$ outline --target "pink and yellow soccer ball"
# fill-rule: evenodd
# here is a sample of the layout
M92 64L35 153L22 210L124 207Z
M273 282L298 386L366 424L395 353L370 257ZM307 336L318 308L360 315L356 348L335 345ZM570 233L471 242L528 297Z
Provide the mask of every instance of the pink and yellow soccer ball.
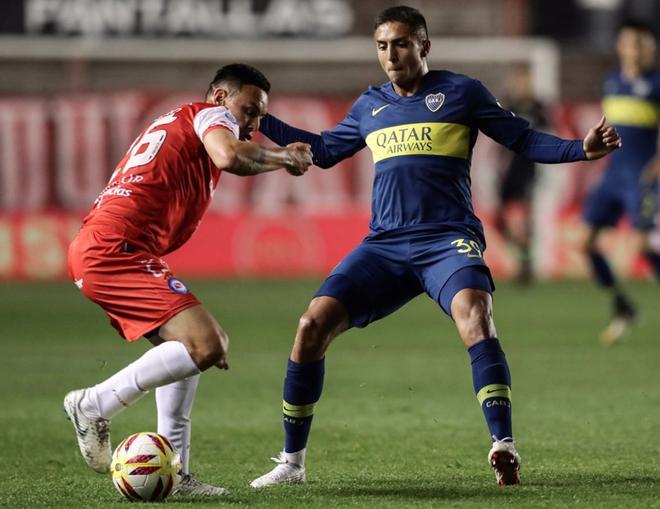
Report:
M113 454L111 467L112 479L115 486L120 493L129 500L148 501L161 501L171 494L174 489L181 481L181 460L179 455L167 438L154 432L140 432L127 437L118 445Z

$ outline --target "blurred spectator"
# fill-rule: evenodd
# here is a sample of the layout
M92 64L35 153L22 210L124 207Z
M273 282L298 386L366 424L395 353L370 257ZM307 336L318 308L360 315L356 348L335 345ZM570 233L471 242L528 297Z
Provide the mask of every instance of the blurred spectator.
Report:
M616 35L617 27L626 19L633 18L646 20L657 32L660 28L660 2L656 0L563 0L556 2L549 2L545 0L532 0L532 32L536 35L548 36L566 42L583 45L591 49L608 50L612 40Z
M500 176L499 187L500 200L496 213L496 225L501 234L515 247L518 264L516 276L517 281L522 284L530 284L533 274L531 252L532 229L531 204L536 173L536 164L522 156L514 153ZM543 104L534 97L530 71L528 65L520 65L511 73L507 100L504 106L519 116L529 121L532 128L544 131L548 126Z

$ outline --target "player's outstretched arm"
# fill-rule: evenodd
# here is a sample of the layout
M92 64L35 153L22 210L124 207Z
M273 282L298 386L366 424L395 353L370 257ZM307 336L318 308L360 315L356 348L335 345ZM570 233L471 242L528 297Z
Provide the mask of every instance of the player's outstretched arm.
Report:
M313 163L322 168L329 168L341 161L351 156L364 147L365 143L360 132L355 106L345 118L331 130L316 134L292 126L269 114L261 121L260 131L271 140L280 146L284 146L294 142L302 142L310 145L313 153Z
M587 160L594 160L605 156L622 146L622 141L614 127L610 125L606 125L606 119L604 115L598 124L589 130L583 141L583 148Z
M283 147L268 148L261 145L236 139L231 132L225 129L216 129L207 133L204 137L203 143L207 152L217 167L234 174L242 176L255 175L284 168L291 174L296 176L303 175L312 163L312 154L309 145L302 143L293 143Z
M543 163L562 163L597 159L606 155L621 146L620 138L613 127L605 125L604 118L588 132L584 140L567 140L529 128L528 122L501 107L489 91L479 81L473 80L468 85L477 127L487 135L499 143L532 161Z

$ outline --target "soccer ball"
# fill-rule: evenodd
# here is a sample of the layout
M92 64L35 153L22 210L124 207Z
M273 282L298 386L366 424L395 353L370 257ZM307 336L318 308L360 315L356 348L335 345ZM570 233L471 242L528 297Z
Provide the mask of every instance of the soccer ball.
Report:
M168 439L161 435L151 432L140 432L125 438L116 448L112 457L112 480L118 491L127 499L145 501L159 501L165 499L179 483L181 479L180 473L182 468L180 456L170 443Z

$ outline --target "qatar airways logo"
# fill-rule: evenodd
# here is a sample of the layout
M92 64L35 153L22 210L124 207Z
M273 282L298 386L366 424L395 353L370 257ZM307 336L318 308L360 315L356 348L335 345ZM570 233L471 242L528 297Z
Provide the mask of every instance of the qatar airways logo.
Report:
M403 127L393 129L388 132L380 132L376 135L375 142L378 147L385 150L388 154L392 154L410 151L430 151L432 148L431 127L425 126L420 127Z
M469 154L470 140L470 128L464 125L444 122L425 122L401 125L380 129L369 134L366 138L366 142L371 150L375 163L387 158L401 156L420 155L447 156L467 159Z

